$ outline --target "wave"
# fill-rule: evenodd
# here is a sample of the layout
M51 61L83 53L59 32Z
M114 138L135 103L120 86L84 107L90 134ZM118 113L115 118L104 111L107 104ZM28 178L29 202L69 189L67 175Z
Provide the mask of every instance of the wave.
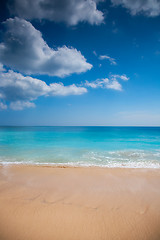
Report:
M79 166L84 167L98 167L121 168L160 168L160 150L151 151L137 150L131 150L109 151L95 151L86 150L79 152L72 152L66 157L65 151L60 158L56 158L56 154L52 159L51 155L49 158L23 158L19 157L18 159L15 157L10 157L0 156L0 164L4 165L17 164L40 165L63 166L70 166L75 167Z

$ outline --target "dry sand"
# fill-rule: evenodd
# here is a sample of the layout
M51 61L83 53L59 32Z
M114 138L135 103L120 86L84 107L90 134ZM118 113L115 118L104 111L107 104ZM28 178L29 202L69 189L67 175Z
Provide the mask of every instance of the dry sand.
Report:
M160 240L160 170L130 169L77 168L69 168L33 166L0 166L0 240L98 240Z

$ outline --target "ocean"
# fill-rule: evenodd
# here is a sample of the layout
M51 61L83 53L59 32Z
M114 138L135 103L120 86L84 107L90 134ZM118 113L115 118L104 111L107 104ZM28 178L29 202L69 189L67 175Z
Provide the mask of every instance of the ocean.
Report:
M0 127L0 164L21 164L56 165L79 166L122 167L131 168L160 168L160 127Z

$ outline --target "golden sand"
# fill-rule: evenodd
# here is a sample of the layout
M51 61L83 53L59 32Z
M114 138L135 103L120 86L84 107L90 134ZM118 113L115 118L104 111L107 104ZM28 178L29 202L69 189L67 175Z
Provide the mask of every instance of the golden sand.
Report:
M66 168L35 166L22 166L0 166L0 240L113 240L160 240L160 170L134 169L119 169L97 168Z

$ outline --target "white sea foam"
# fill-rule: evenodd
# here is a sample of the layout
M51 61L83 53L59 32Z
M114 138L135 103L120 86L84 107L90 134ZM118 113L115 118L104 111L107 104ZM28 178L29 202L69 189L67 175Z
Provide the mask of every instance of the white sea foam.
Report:
M91 151L87 151L78 157L76 155L70 156L63 158L63 155L61 155L61 158L57 161L54 160L50 161L43 159L43 163L42 160L37 158L25 160L25 159L17 161L16 158L6 158L4 157L0 158L0 164L5 165L21 164L28 165L40 165L61 166L68 166L79 167L77 166L86 167L98 167L119 168L160 168L160 151L158 150L154 152L144 151L140 150L132 151L107 151L101 152Z
M110 160L105 163L99 162L100 163L91 162L79 161L75 162L75 161L55 163L56 162L48 162L22 161L0 161L0 164L5 165L20 165L18 164L27 165L40 165L57 166L61 166L84 167L94 167L119 168L141 168L154 169L152 168L160 169L160 164L159 162L151 161L143 162L145 161L114 161Z
M76 167L94 167L111 168L137 168L154 169L160 169L160 164L150 163L139 163L131 162L126 164L118 163L109 163L106 165L83 163L77 163L73 162L65 163L50 163L44 162L46 163L36 162L37 163L33 162L0 162L1 165L30 165L51 166L56 166Z

